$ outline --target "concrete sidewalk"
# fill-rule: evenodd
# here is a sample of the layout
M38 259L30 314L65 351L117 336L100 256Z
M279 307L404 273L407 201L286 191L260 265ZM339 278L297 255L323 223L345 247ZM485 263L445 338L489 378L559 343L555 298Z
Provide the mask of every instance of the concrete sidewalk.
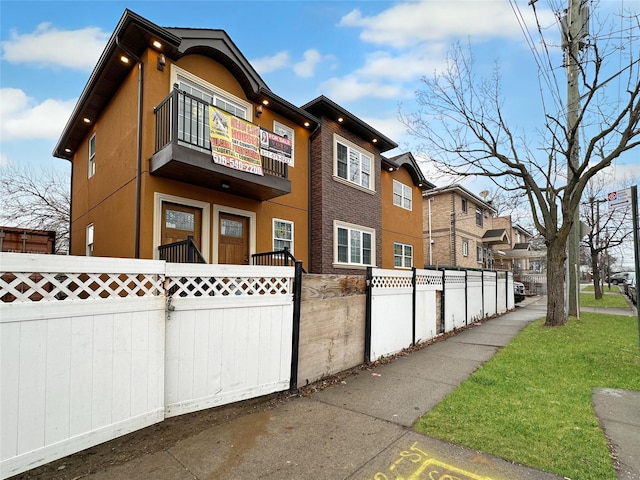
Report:
M76 479L104 480L127 479L180 480L185 479L386 479L409 478L426 480L432 478L457 478L461 480L492 480L557 479L561 477L522 466L479 452L418 434L410 428L420 416L434 406L523 329L530 322L544 316L547 306L544 297L527 300L513 311L394 360L390 363L363 370L307 397L291 397L270 408L239 416L225 423L201 429L167 447L89 475L76 475ZM625 469L621 480L639 479L640 468L637 455L640 424L624 417L639 419L636 392L620 395L618 391L594 391L595 409L607 433L613 440L620 463Z

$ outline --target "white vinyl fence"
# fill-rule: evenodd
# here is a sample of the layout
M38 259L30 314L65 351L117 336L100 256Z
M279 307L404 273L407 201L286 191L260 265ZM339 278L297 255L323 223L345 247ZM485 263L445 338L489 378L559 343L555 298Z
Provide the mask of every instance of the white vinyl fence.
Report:
M5 478L158 422L170 416L287 389L291 375L293 267L270 267L170 264L161 261L17 254L1 253L0 260L0 477Z
M412 345L428 341L442 333L447 333L488 317L501 313L514 306L513 277L510 272L463 270L420 270L408 271L386 270L371 268L368 273L369 294L368 319L370 344L366 355L369 361L374 361L384 356L395 354ZM437 312L437 291L442 293L441 311ZM436 327L439 313L441 317L444 331L438 332Z
M436 337L436 290L442 290L442 271L416 270L416 279L412 271L371 269L370 288L371 293L370 318L370 347L369 360L374 361L385 355L397 353L415 343L426 341ZM414 314L414 284L415 288L415 317Z

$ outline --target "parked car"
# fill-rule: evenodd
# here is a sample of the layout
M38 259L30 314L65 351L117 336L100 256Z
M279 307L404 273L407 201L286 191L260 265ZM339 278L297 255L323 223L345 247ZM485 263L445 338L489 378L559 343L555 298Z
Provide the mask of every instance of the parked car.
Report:
M525 288L524 284L520 282L514 281L514 296L515 302L516 304L522 302L525 298Z
M624 287L625 293L629 298L634 305L637 305L637 287L635 279L635 277L632 277L629 281L624 284Z
M615 274L611 275L609 282L614 285L620 284L623 284L627 282L635 276L634 272L620 272Z

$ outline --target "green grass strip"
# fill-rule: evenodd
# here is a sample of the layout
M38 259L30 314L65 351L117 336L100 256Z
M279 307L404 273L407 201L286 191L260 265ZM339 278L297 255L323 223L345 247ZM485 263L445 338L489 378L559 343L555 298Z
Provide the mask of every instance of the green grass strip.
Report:
M583 312L579 320L571 319L565 327L545 328L542 320L530 324L508 345L487 362L441 403L419 420L415 429L425 434L489 453L509 460L576 480L615 480L616 476L605 438L592 409L592 388L600 387L640 390L640 358L636 318Z
M581 291L579 298L580 305L583 307L597 307L620 308L628 308L629 304L625 296L621 293L605 293L600 300L596 300L593 293L582 293Z

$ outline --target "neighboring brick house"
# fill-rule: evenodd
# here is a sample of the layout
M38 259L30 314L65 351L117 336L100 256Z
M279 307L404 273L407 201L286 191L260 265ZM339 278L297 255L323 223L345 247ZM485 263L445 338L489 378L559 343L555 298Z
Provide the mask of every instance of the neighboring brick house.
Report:
M423 193L423 233L426 265L509 270L515 273L529 270L529 243L533 235L521 226L513 224L510 216L495 216L497 212L490 202L483 200L460 185L455 184L431 189Z
M423 231L425 264L432 266L447 266L469 268L493 268L492 244L497 242L504 243L507 238L500 232L490 232L490 236L485 237L486 232L492 230L492 219L496 211L491 205L458 184L426 190L423 195Z
M311 273L358 273L368 265L392 268L395 261L394 244L413 246L410 261L407 247L399 257L404 268L424 263L416 227L422 216L420 194L427 183L412 159L384 163L382 154L398 145L324 96L299 108L272 92L224 31L215 29L163 28L126 9L78 100L53 153L55 157L69 160L72 164L70 254L138 258L163 258L187 244L189 253L208 263L249 264L253 254L288 249ZM395 180L411 190L412 209L384 216L393 205ZM387 227L385 218L406 218Z
M531 251L530 241L533 237L532 233L517 224L513 224L511 216L493 217L493 227L506 230L509 243L497 244L493 247L496 251L494 257L495 263L495 267L499 269L509 270L515 273L525 272L530 270L530 259L526 253Z

